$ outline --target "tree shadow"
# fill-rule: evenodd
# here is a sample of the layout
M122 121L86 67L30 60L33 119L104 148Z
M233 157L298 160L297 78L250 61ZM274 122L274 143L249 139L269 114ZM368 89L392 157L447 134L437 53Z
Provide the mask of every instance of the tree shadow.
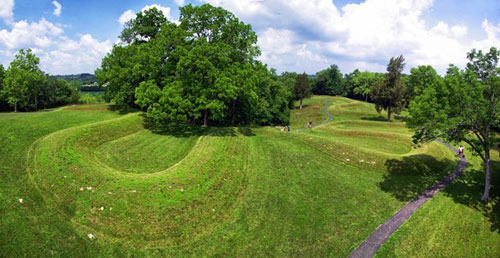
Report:
M385 165L389 174L384 175L383 181L379 183L379 186L383 191L391 193L394 197L400 201L409 201L413 199L425 190L440 180L456 168L457 162L449 159L439 160L432 156L424 154L419 154L417 155L407 156L400 160L396 159L386 160Z
M374 121L387 122L387 117L379 116L371 116L367 117L362 117L359 119L363 120Z
M457 161L448 159L438 160L432 156L424 154L419 154L405 157L401 160L392 159L386 161L385 165L388 171L388 173L379 184L380 189L391 194L400 201L407 201L409 202L447 175L452 173L459 166ZM481 201L481 197L484 190L484 170L476 170L468 169L442 191L445 195L453 199L454 202L473 208L482 213L492 223L491 227L491 231L500 233L500 176L496 175L495 171L500 171L500 161L492 161L492 186L490 192L490 202L487 204Z
M130 107L127 106L125 107L114 104L111 104L107 106L109 111L117 112L121 115L125 115L131 113L137 112L141 110Z
M211 127L193 125L189 123L185 122L172 121L170 122L158 122L148 118L143 114L143 126L147 129L156 134L163 135L167 135L177 137L205 136L214 136L218 137L235 136L239 134L246 136L256 136L249 127L237 127L209 126Z
M500 233L500 177L493 172L500 171L500 161L492 161L492 179L490 191L490 200L488 204L480 200L484 190L484 182L485 178L484 165L481 170L475 169L470 169L465 172L443 191L445 195L451 197L455 202L475 209L483 214L492 223L490 231Z
M238 132L243 135L248 136L256 136L253 132L251 128L249 127L238 127Z

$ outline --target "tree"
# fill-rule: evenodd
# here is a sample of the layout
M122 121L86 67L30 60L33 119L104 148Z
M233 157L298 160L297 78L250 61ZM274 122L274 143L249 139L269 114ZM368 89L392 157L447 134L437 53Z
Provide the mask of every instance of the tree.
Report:
M425 66L420 66L411 69L410 74L406 83L406 90L409 100L413 99L417 95L418 95L427 88L432 86L439 80L441 79L433 67L429 65Z
M298 75L297 73L293 72L283 72L278 78L279 81L285 85L288 90L289 94L289 108L293 109L294 105L294 101L296 100L295 91L295 87Z
M121 41L129 44L132 43L138 44L147 42L149 40L153 39L159 32L162 26L168 22L162 11L157 9L158 8L154 7L137 13L135 18L125 23L125 27L120 36Z
M335 95L346 96L347 94L343 88L343 76L339 69L337 65L333 64L328 68L317 73L316 76L315 83L312 87L312 93L319 95Z
M374 101L376 105L375 107L378 113L382 110L387 110L388 114L388 121L391 122L391 116L392 112L397 114L404 108L405 104L405 93L404 82L401 78L401 74L404 68L404 59L402 55L395 58L391 58L387 68L386 78L384 83L379 83L374 86L371 91L371 96Z
M299 102L300 109L302 109L302 103L304 98L307 98L311 96L311 88L309 82L309 80L307 74L303 73L297 77L297 80L295 88L295 94Z
M291 97L289 92L273 70L269 71L266 66L254 59L260 53L255 32L231 13L221 8L206 4L201 6L186 5L180 9L180 25L169 23L162 26L159 32L153 39L135 46L114 47L113 52L104 59L101 70L96 72L100 81L108 83L108 88L116 100L119 95L127 96L127 100L135 99L135 103L146 111L146 116L156 122L166 123L170 121L209 124L285 124L289 122L288 102Z
M5 70L3 65L1 63L0 66L0 110L4 109L7 105L7 104L3 91L4 87L5 75Z
M498 104L500 93L500 70L498 63L500 54L496 48L491 48L488 53L473 50L467 54L469 61L465 70L460 70L455 66L451 66L442 82L438 81L426 89L411 102L409 109L411 116L408 125L415 130L414 141L419 142L429 141L439 137L449 141L458 142L465 141L483 161L485 169L485 188L481 199L488 202L491 183L491 169L490 148L499 141L491 128L500 126L500 108Z
M72 102L77 102L71 97L74 97L75 92L78 92L78 89L71 83L63 79L56 78L52 76L47 76L46 83L40 85L39 98L39 108L49 108L68 104Z
M9 66L6 72L5 85L3 91L9 105L14 108L14 111L17 112L19 108L22 108L30 106L36 109L38 108L39 87L45 83L45 77L39 67L39 58L34 55L31 49L25 50L21 49Z
M353 90L355 94L363 96L364 100L368 102L368 96L370 95L371 91L374 86L379 85L383 83L385 78L384 74L365 71L364 72L360 72L356 73L352 79L352 83L353 83L355 87L354 90Z

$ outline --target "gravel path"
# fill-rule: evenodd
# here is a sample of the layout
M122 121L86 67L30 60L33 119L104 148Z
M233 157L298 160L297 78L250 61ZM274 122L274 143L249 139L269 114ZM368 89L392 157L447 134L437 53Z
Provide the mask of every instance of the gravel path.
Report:
M452 173L425 191L401 209L388 220L377 228L365 241L354 250L349 257L355 258L360 257L373 257L381 246L390 236L394 232L421 206L458 177L462 172L467 163L465 158L461 157L458 168ZM447 147L456 153L458 153L456 149L448 144L438 140L436 140Z
M333 116L332 115L328 113L327 109L330 104L330 101L327 100L325 105L323 106L322 113L324 113L328 118L329 119L318 124L313 126L312 128L319 126L327 123L332 121L333 120ZM311 128L305 127L306 128L302 128L295 130L298 132L306 130Z

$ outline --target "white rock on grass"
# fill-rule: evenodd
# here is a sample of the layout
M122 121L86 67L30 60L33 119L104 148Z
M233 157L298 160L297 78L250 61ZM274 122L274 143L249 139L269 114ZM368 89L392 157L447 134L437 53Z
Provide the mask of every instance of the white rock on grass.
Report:
M23 204L21 203L23 203L23 199L21 198L18 199L19 203Z
M99 208L100 211L103 211L104 209L103 205L102 207Z
M90 186L85 188L88 190L92 190L92 187Z
M90 233L87 235L89 239L93 239L96 237L91 233Z
M346 161L350 161L351 160L347 158Z
M80 187L79 190L82 191L84 190L84 187Z

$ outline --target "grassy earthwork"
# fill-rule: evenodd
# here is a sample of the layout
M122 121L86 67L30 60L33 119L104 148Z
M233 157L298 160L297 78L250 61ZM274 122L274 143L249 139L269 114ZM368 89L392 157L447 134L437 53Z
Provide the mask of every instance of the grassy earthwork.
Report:
M346 257L382 223L414 197L454 169L458 163L454 153L435 142L415 148L411 142L411 133L399 116L391 123L385 122L384 114L377 114L372 104L339 97L316 96L303 102L305 106L302 110L294 109L291 120L292 132L282 132L276 128L215 127L197 130L179 128L159 132L146 129L140 113L120 114L103 105L72 106L54 111L25 114L0 114L0 257L37 256L176 256L221 256L264 257L271 256ZM462 178L421 208L380 250L379 256L448 256L455 249L465 256L498 256L500 251L498 200L485 207L476 201L481 193L482 177L480 161L474 160ZM309 120L317 125L328 118L320 112L327 100L331 102L327 110L335 119L330 123L297 133L292 129L303 128ZM492 195L497 199L499 190L495 188Z

